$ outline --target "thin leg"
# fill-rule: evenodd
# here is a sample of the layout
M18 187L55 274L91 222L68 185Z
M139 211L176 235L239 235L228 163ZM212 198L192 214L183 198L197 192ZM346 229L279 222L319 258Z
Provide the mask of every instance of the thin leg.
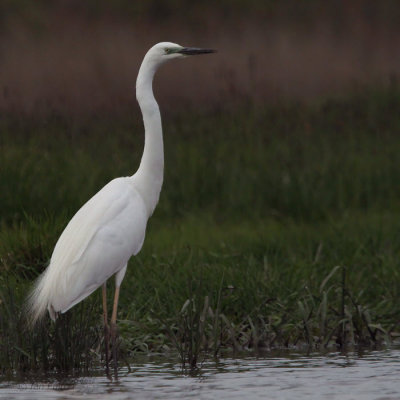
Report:
M108 323L107 303L106 292L106 283L104 283L102 287L103 308L104 330L105 353L106 369L106 373L108 377L109 374L109 337L110 333Z
M117 366L118 368L117 359L117 327L116 322L117 316L117 312L119 296L120 287L116 285L115 292L114 301L112 314L111 321L111 329L112 347L113 353L114 369L114 373L116 380L118 377L118 373Z
M115 379L118 379L118 371L117 366L118 368L117 351L117 324L116 326L118 302L120 290L120 286L126 272L127 266L126 264L122 269L117 272L115 276L115 292L113 308L111 319L111 333L113 353L114 371Z

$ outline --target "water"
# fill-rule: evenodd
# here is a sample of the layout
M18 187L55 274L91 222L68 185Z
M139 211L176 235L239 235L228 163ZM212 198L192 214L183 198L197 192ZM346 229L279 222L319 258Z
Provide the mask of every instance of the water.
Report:
M338 399L342 400L359 399L400 400L400 348L385 350L343 354L337 353L309 355L291 352L277 355L271 354L264 357L225 358L217 362L211 361L204 363L200 372L193 376L183 373L178 362L162 361L149 358L131 365L131 372L121 367L119 382L110 382L100 370L92 376L73 378L42 377L40 383L29 381L0 381L0 398L9 399L109 399L113 400L138 399L245 399L249 400L258 399Z

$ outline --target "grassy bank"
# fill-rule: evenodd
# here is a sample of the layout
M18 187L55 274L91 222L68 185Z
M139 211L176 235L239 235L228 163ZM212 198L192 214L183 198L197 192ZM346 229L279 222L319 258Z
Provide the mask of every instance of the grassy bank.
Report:
M122 355L142 351L178 351L188 364L196 363L204 349L216 354L222 349L264 348L302 344L313 346L372 344L395 337L399 329L399 310L400 186L400 166L398 162L400 147L400 94L396 87L381 91L369 91L311 106L281 104L261 109L248 108L230 112L178 116L164 121L166 164L165 183L159 206L149 224L147 239L140 255L131 261L122 289L119 317ZM91 367L100 357L101 307L99 294L94 295L54 324L46 323L34 333L25 332L22 314L22 301L31 282L45 267L58 236L77 208L113 177L134 173L140 159L143 141L140 117L136 116L117 121L103 117L89 121L54 118L37 120L3 116L0 120L1 139L0 182L2 221L0 236L0 354L3 373L12 369Z

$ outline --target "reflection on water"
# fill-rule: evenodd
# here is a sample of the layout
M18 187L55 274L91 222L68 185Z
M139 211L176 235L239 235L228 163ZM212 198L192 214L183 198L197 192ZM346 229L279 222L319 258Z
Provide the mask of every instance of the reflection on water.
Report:
M206 361L197 376L190 376L182 372L179 363L162 359L148 358L144 361L132 363L131 372L121 367L119 382L111 382L99 370L92 376L73 378L42 377L39 384L32 381L0 381L0 398L13 399L77 399L81 398L90 399L175 399L179 398L224 399L330 399L371 399L392 400L400 398L400 348L392 348L387 350L342 354L338 353L306 355L302 353L289 352L277 354L270 353L264 357L228 358L217 361Z

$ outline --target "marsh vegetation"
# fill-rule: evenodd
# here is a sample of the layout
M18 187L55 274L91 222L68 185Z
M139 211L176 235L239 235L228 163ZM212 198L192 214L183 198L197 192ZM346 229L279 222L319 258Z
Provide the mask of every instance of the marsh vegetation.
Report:
M400 90L394 82L389 88L380 90L364 89L349 95L308 105L287 102L263 107L252 105L235 109L177 114L164 119L166 164L165 181L159 205L149 224L146 242L140 254L131 260L121 294L119 314L120 350L122 357L148 352L178 352L186 365L195 365L207 354L219 354L223 351L255 350L304 345L314 348L337 346L371 345L390 341L399 335L400 295L399 277L400 223L400 165L397 160L400 149ZM89 368L100 361L102 324L100 294L95 294L65 315L55 324L47 322L32 333L26 330L23 315L23 300L31 283L45 268L56 240L70 217L88 198L112 178L133 173L139 162L143 144L141 121L137 115L117 119L97 116L86 118L51 115L45 118L21 117L1 116L0 201L2 216L0 238L0 373L20 370Z

